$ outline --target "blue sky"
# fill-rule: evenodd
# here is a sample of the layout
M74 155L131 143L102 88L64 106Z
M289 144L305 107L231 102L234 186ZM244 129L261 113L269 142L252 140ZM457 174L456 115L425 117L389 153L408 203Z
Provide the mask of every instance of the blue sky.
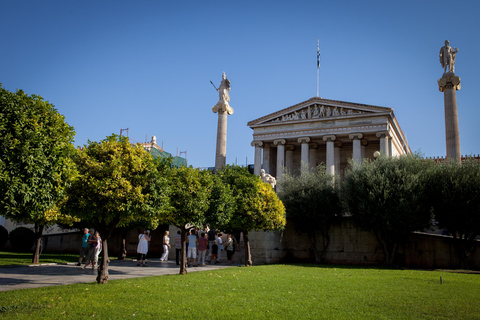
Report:
M246 126L246 122L306 100L316 95L316 45L319 38L321 54L320 97L393 108L412 150L428 156L445 156L443 93L438 91L437 81L443 74L437 54L447 38L459 51L456 58L456 74L462 78L462 88L457 94L461 150L463 154L480 153L480 105L477 93L480 87L480 40L480 1L249 1L42 1L0 0L0 28L3 34L0 54L0 83L8 90L23 89L26 93L40 95L51 102L76 130L76 146L100 140L113 133L119 134L121 128L129 128L129 138L140 143L154 135L167 152L187 151L187 162L195 167L214 167L217 117L211 110L219 98L210 80L218 86L224 70L232 85L230 104L236 112L228 118L227 163L253 163L252 130Z

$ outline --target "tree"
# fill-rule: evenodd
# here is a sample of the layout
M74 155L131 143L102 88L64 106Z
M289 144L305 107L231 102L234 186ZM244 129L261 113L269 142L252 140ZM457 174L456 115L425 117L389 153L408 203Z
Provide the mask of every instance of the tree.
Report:
M288 174L284 175L280 183L281 189L279 196L286 208L287 216L287 220L293 223L296 230L307 234L314 254L316 263L323 263L326 256L326 251L330 242L329 230L332 224L341 217L342 210L338 193L337 186L334 181L334 176L327 173L324 166L319 166L313 171L305 170L300 176L293 176ZM321 248L318 248L317 241L317 232L319 232L322 239Z
M453 236L456 249L460 259L463 268L470 268L470 256L473 251L476 237L480 234L480 161L472 159L468 159L464 162L450 161L435 166L428 178L428 190L434 215L440 227L445 228Z
M165 217L165 221L178 227L181 231L181 238L182 246L181 251L180 274L187 274L185 259L186 241L186 232L195 226L203 225L206 221L206 213L209 209L210 205L210 193L213 184L212 175L209 171L202 171L187 167L182 167L178 168L171 168L168 178L171 188L171 208Z
M349 212L357 226L364 230L373 232L385 255L385 261L386 265L393 265L396 249L399 242L407 238L411 232L427 228L431 221L431 208L429 204L426 189L426 176L431 165L418 157L412 156L388 157L382 156L372 161L366 160L359 165L351 162L351 169L345 173L342 189L342 197L345 202L347 212Z
M146 220L154 225L158 225L168 207L169 196L169 189L167 181L159 172L151 155L139 145L132 145L127 138L113 135L99 142L89 142L83 149L79 150L75 158L79 174L68 190L68 198L64 210L88 223L100 232L103 247L102 254L102 259L97 278L97 283L108 283L108 241L114 228L128 225L139 220Z
M15 93L9 92L0 86L0 212L9 219L35 224L36 249L33 255L32 263L38 263L41 239L45 225L55 224L60 216L56 207L64 200L66 188L75 174L75 166L70 156L74 153L73 141L75 129L66 123L64 117L48 101L44 101L42 97L35 95L30 96L19 90Z
M252 265L250 246L248 237L248 233L253 230L278 230L284 228L286 223L285 214L285 207L269 184L263 183L259 177L249 173L247 167L233 166L227 165L218 173L222 181L230 186L232 190L235 203L235 211L228 224L228 229L231 233L240 232L242 233L245 245L245 265L248 266Z

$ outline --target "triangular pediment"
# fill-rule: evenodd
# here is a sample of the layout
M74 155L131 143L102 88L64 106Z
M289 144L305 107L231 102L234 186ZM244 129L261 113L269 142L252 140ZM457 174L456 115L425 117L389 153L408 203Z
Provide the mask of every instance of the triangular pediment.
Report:
M324 99L317 97L315 97L306 101L270 114L249 122L248 125L252 126L268 124L274 124L287 122L306 121L311 121L342 117L366 116L378 113L388 113L393 112L393 109L389 108L332 100Z

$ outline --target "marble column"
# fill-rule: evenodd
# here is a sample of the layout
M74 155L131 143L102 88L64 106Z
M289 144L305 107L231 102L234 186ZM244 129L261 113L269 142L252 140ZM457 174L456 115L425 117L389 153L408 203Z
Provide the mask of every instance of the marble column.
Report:
M302 173L306 170L308 169L309 159L309 144L307 144L311 141L310 137L302 137L297 139L298 142L301 143L301 171Z
M255 147L254 166L254 174L256 175L260 175L261 167L261 163L262 157L261 159L262 154L262 150L263 142L261 141L252 141L251 145Z
M215 170L218 172L225 166L226 162L226 152L227 130L227 118L228 112L221 110L219 110L218 113L217 137L216 149Z
M368 140L364 139L362 139L361 142L361 159L364 159L366 156L366 147L368 144Z
M272 175L272 172L270 172L270 154L271 150L270 149L270 145L265 144L263 148L263 168L265 171L267 173Z
M387 156L390 156L390 154L388 146L389 145L388 143L389 135L388 131L383 131L385 132L377 132L376 135L379 139L380 137L380 153L381 153Z
M286 140L284 139L280 139L278 140L274 140L273 144L277 146L277 163L276 168L277 166L276 175L276 180L279 181L282 179L283 171L283 169L285 165L285 148Z
M323 139L326 143L326 170L328 174L334 175L335 173L335 167L334 146L334 141L336 140L336 136L334 135L328 135L323 137Z
M452 72L447 72L438 80L439 90L444 93L445 126L446 138L446 149L447 159L454 159L461 162L461 157L459 133L458 119L457 106L456 91L461 89L460 78Z
M363 138L363 134L361 133L355 133L349 135L349 140L350 138L353 142L353 151L352 158L357 164L361 163L362 156L361 143L361 139Z
M286 148L285 155L285 166L289 174L293 174L293 154L294 146L292 145L286 145L285 150Z
M310 143L309 146L309 169L311 170L315 170L317 163L317 152L318 144L316 143Z
M340 172L341 154L340 156L341 147L343 146L342 142L337 140L337 141L334 142L334 160L335 170L335 174L340 177Z

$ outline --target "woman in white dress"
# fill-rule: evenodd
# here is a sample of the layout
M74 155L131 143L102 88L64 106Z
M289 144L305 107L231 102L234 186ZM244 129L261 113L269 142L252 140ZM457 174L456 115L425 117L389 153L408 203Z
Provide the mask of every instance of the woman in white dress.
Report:
M160 259L161 262L168 261L168 258L170 246L169 241L170 243L169 232L170 231L165 231L163 239L163 251L164 251Z
M141 260L143 267L147 266L146 263L146 255L148 251L148 241L150 241L150 237L146 234L145 233L145 229L141 229L141 231L139 235L139 240L137 248L137 266L140 266L140 262Z

